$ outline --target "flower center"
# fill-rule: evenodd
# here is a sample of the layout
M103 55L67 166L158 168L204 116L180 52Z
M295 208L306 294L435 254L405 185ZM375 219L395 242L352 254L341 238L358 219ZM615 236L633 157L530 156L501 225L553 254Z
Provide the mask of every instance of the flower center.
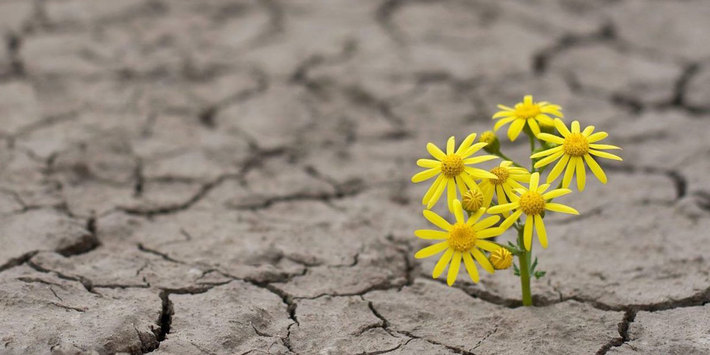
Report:
M537 192L533 191L528 191L521 195L519 202L522 210L526 215L537 215L541 214L544 210L545 205L545 201L541 194Z
M455 177L459 175L464 170L464 166L463 159L459 156L455 154L448 154L442 161L441 166L442 174L447 177Z
M456 223L452 228L449 233L449 237L448 241L450 247L456 251L462 252L471 250L475 245L477 240L475 232L472 226L462 223Z
M507 180L509 176L509 172L508 169L501 167L496 167L489 171L498 177L497 179L489 179L491 183L495 184L496 185L502 185Z
M539 106L537 104L525 105L527 104L523 104L518 107L516 107L516 113L518 117L519 118L524 119L533 118L537 116L537 115L541 113Z
M588 153L589 149L589 144L587 138L580 133L572 133L564 139L563 147L565 154L572 156L583 156Z
M482 192L478 189L471 189L465 193L462 198L462 206L466 211L470 212L474 212L481 208L483 204L483 196Z

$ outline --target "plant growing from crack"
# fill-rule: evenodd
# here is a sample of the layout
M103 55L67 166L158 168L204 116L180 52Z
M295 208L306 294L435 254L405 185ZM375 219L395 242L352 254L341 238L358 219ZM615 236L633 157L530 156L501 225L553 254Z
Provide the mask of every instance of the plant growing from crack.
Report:
M513 266L514 274L520 277L523 305L532 306L530 277L541 278L547 272L537 269L538 261L532 252L534 233L543 249L548 247L548 240L544 219L548 211L572 214L579 214L574 208L551 201L573 192L568 188L576 175L577 191L583 191L586 183L586 166L604 185L608 179L594 157L618 160L622 158L603 150L621 149L616 146L598 143L609 135L605 132L594 132L595 126L588 126L582 131L578 121L572 122L569 129L562 120L561 107L547 102L536 102L528 95L513 107L498 105L501 110L491 117L498 120L494 126L494 132L510 122L506 136L513 142L524 132L529 138L531 155L530 168L526 168L506 156L501 150L500 142L493 131L484 132L475 144L476 133L469 134L457 148L455 138L449 137L444 152L431 142L425 148L434 159L418 159L417 165L426 169L414 175L411 182L418 183L436 177L422 199L426 208L423 212L424 217L441 230L422 229L414 232L418 238L439 241L415 253L415 258L424 258L443 253L433 269L432 278L438 278L448 266L447 285L453 285L459 272L462 260L472 281L476 284L480 280L476 263L490 273ZM440 199L445 190L448 210L455 216L453 224L431 210ZM516 241L503 244L489 240L502 234L512 226L517 232ZM504 159L499 165L488 171L473 166L497 158ZM556 161L543 183L540 176ZM549 189L558 177L562 177L556 188ZM490 154L475 156L482 149ZM514 256L518 258L517 264L512 263Z

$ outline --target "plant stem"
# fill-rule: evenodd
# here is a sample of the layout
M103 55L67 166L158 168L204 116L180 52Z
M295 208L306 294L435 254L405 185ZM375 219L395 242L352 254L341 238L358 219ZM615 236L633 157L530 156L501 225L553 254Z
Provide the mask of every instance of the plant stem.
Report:
M522 300L523 306L532 306L532 299L530 285L530 262L532 255L532 251L525 251L523 236L523 230L522 228L518 230L518 246L520 250L524 250L524 252L518 255L519 261L520 278L521 282L522 296Z

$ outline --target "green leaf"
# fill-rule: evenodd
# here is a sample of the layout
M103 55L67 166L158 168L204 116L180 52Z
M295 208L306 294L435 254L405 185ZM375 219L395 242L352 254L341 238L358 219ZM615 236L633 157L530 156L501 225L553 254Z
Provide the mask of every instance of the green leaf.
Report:
M517 265L514 262L513 266L514 270L514 275L516 276L520 276L520 271Z
M536 256L531 266L530 271L532 273L534 273L538 262L537 258Z
M538 280L546 275L546 271L537 271L533 273L533 276Z

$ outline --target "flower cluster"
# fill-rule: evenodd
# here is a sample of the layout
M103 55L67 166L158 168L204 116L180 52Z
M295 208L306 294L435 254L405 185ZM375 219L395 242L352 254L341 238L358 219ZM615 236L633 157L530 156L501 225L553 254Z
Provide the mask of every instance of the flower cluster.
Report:
M578 121L573 121L569 128L562 120L563 116L561 107L547 102L536 102L528 95L513 107L498 105L501 110L493 115L495 131L509 123L507 137L514 142L522 132L529 136L531 145L531 165L529 169L511 160L500 151L500 142L493 131L484 132L476 143L477 133L471 133L456 147L455 137L449 137L444 151L431 142L425 147L433 159L419 159L416 164L425 169L412 177L412 182L417 183L434 179L423 197L424 217L439 230L423 229L414 232L418 238L438 241L414 254L416 258L425 258L441 254L431 276L438 278L448 266L447 283L452 286L458 275L462 259L469 276L474 283L480 280L477 265L490 273L513 266L516 274L521 277L524 305L531 305L529 285L530 276L542 277L544 272L535 270L538 260L532 261L533 233L543 248L548 247L548 236L543 220L548 212L579 214L574 208L551 201L572 192L569 187L575 175L578 191L585 189L587 167L598 180L605 184L607 177L596 159L622 160L618 156L605 151L621 148L600 142L609 135L604 132L595 132L595 126L588 126L582 130ZM431 210L444 194L447 207L455 219L452 223ZM518 231L517 243L501 244L494 239L512 227ZM500 163L491 169L483 169L477 165L495 159L501 159ZM548 166L552 166L542 184L541 177ZM551 188L552 184L561 177L557 188ZM518 264L512 263L517 255Z

